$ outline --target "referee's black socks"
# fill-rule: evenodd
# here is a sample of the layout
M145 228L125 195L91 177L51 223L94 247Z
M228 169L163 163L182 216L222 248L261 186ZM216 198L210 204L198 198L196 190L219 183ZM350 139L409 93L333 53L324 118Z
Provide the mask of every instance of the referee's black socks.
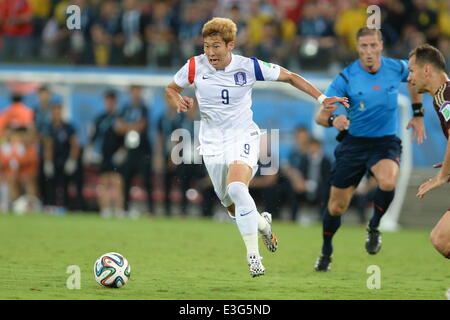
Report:
M322 254L327 256L331 256L333 250L332 243L332 239L334 235L340 226L341 224L341 216L331 216L329 212L327 206L324 210L323 219L323 239Z
M380 223L382 217L388 208L394 197L395 193L395 189L391 191L384 191L379 188L377 188L375 192L373 201L374 205L374 212L373 216L369 222L369 228L373 229L377 229Z

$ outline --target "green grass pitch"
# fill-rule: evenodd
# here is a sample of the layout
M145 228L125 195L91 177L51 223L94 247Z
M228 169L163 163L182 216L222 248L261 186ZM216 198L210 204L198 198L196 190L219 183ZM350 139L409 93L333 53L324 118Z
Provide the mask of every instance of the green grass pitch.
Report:
M119 219L103 220L96 214L70 214L63 217L42 215L0 216L0 299L166 299L170 300L187 299L205 300L212 299L226 300L253 299L269 300L278 299L446 299L445 293L450 286L450 263L434 250L428 239L429 230L404 230L394 233L383 233L383 249L378 255L370 256L364 250L365 230L361 227L343 225L335 237L335 250L332 271L328 273L317 273L312 270L321 246L321 229L319 225L307 227L281 222L274 222L274 229L279 239L279 250L275 253L270 253L260 244L266 276L251 279L247 270L244 245L235 224L202 219L161 218ZM122 253L129 261L131 266L131 278L124 288L117 289L102 288L96 283L93 276L93 264L99 256L110 251ZM66 287L67 269L71 265L78 265L81 270L81 290L70 290ZM381 272L381 289L367 289L367 279L372 275L366 272L370 265L379 265Z

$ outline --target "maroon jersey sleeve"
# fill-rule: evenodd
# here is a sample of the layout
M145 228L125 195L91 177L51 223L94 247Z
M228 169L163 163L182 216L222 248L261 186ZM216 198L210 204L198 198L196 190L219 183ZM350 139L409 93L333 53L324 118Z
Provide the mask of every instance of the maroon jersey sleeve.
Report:
M435 107L440 121L443 132L447 139L449 138L448 132L450 128L450 82L447 82L444 90L438 91L434 98Z
M450 84L448 83L447 82L447 86L444 92L444 102L440 107L440 111L444 119L444 122L446 126L447 132L449 128L450 130Z

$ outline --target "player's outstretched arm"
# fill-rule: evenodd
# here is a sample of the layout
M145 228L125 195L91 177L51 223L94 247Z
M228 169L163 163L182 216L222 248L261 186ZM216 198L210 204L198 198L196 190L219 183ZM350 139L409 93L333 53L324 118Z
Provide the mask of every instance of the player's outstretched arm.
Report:
M292 72L282 67L281 67L279 78L278 76L278 81L285 82L290 84L296 88L308 94L317 100L321 103L324 109L333 112L336 108L335 103L341 103L344 107L348 108L349 106L347 97L327 97L311 83L299 75Z
M165 91L167 104L171 107L172 107L176 108L178 113L181 112L186 112L191 108L193 107L194 103L194 99L186 96L182 96L181 93L183 90L183 88L178 86L175 82L171 82L166 88Z
M440 169L437 175L431 179L420 185L418 192L416 195L419 198L423 198L427 192L433 189L441 186L445 183L450 181L450 139L448 139L444 160L442 163L434 166L436 168L440 168ZM450 134L450 129L448 129L448 133Z

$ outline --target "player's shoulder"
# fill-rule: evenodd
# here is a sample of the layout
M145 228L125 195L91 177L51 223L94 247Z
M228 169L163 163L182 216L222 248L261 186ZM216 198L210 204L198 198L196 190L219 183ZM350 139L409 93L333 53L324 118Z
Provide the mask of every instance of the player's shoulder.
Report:
M193 56L187 59L186 64L189 65L193 62L195 62L196 67L200 67L208 62L207 58L205 54L199 54L201 55Z
M436 106L441 109L449 105L450 105L450 81L446 81L448 82L442 84L437 91L433 96L433 101Z
M184 66L182 67L185 68L189 69L191 68L195 68L195 70L207 66L208 62L209 63L206 55L205 54L202 54L194 56L188 58L186 61Z
M255 63L253 62L258 61L263 62L257 57L250 57L244 56L237 54L233 54L233 58L236 59L237 63Z
M258 68L258 66L264 65L268 67L272 67L274 65L268 61L264 61L255 56L249 57L238 55L233 55L233 59L236 59L236 65L244 67L246 67L253 70L253 69Z
M450 100L450 81L448 81L445 83L445 87L444 91L447 98L448 99Z
M447 82L443 84L439 90L437 92L436 96L440 96L440 98L444 101L442 102L446 102L450 101L450 81L447 81Z
M233 61L232 62L234 67L240 69L245 69L254 70L255 64L259 64L261 62L258 58L254 57L248 57L237 54L233 54L232 57Z
M235 60L238 64L239 62L244 63L249 61L253 58L244 56L238 54L232 53L232 59L237 59Z

